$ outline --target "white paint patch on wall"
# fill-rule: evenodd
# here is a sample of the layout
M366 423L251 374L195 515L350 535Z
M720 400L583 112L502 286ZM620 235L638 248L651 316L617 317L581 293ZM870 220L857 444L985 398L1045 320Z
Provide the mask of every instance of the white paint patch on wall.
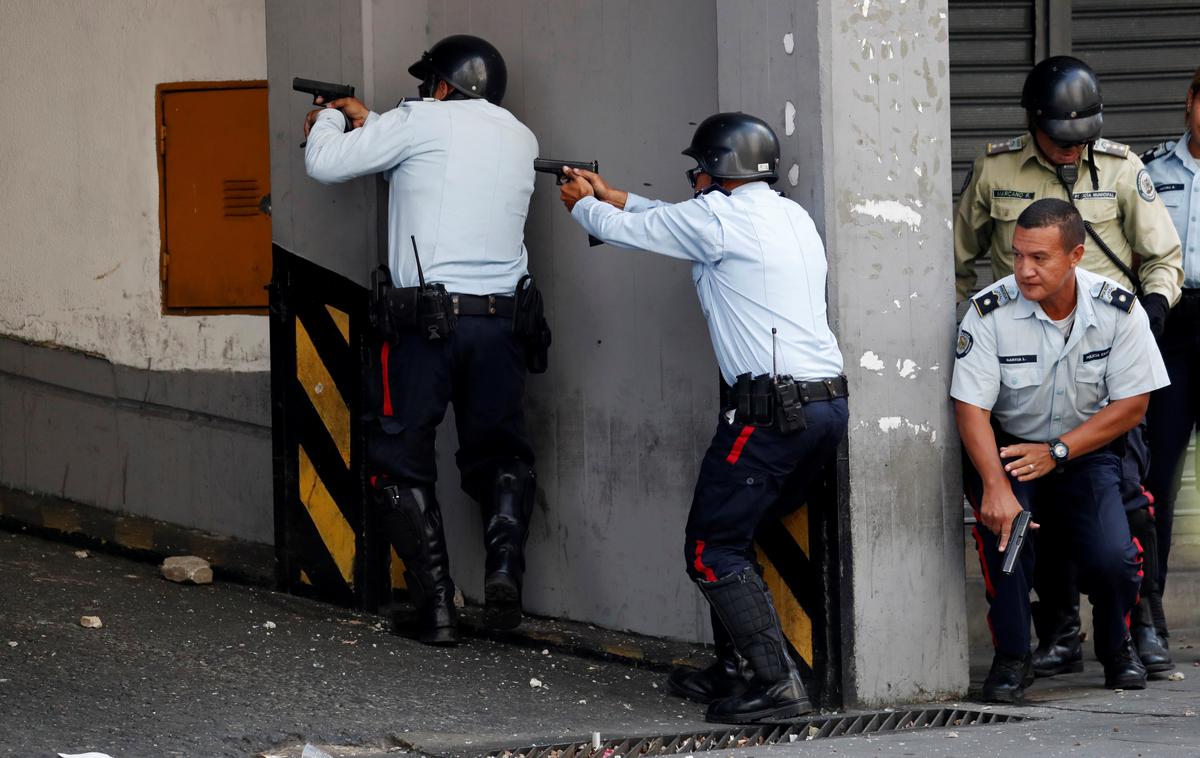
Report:
M784 110L785 134L790 137L795 131L795 125L796 109L794 105L791 101L786 101Z
M799 175L799 165L794 162L789 169L787 174L790 185L794 187L798 185Z
M789 32L783 36L783 45L786 54L791 55L794 51L794 34Z
M159 192L155 131L155 86L161 82L266 79L265 9L263 0L231 0L64 2L12 0L4 4L4 21L0 26L0 64L10 80L22 82L23 91L43 93L33 129L28 108L13 107L0 110L0 133L4 134L5 180L0 186L0 204L9 223L0 246L5 268L0 281L0 334L88 351L125 365L166 370L202 369L261 371L269 368L268 320L263 316L166 317L161 314Z
M872 371L882 372L885 367L883 360L872 351L866 351L861 358L859 364L863 368Z
M914 209L898 201L892 200L867 200L852 206L851 211L887 222L904 224L910 227L912 231L918 231L922 222L922 216Z
M904 359L903 361L897 360L897 370L900 377L905 378L915 378L916 373L919 369L919 367L915 362L910 359Z

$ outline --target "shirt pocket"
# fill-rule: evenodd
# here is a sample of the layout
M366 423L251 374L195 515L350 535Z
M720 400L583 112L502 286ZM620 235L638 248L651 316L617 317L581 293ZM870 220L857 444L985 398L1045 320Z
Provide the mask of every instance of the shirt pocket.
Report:
M1075 371L1076 409L1088 415L1097 412L1107 400L1107 389L1106 378L1108 357L1089 361L1080 362Z
M1007 365L1001 364L1001 384L1009 390L1018 392L1039 386L1042 382L1042 374L1040 365L1033 363L1014 365Z
M1119 217L1119 205L1117 197L1108 197L1081 198L1076 201L1078 210L1085 220L1094 224L1099 224L1112 221Z
M1019 216L1033 201L1032 199L1016 198L1005 198L993 197L989 212L991 217L998 222L1015 222Z

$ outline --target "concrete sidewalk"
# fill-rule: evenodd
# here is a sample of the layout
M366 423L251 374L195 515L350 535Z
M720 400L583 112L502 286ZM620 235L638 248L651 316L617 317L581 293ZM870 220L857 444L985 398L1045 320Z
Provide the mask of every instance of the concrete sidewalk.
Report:
M429 648L388 633L377 618L237 584L196 587L162 581L155 566L100 554L78 559L73 547L21 535L0 534L0 755L33 758L94 750L116 757L298 755L309 741L337 756L383 756L412 751L448 755L486 754L498 746L542 745L599 731L606 737L711 731L701 707L665 695L658 671L475 639L451 651ZM1002 710L1042 719L1025 723L830 739L736 750L736 754L943 755L991 755L1009 749L1011 755L1200 756L1200 668L1187 640L1176 639L1176 652L1185 680L1157 682L1144 692L1111 693L1100 689L1100 666L1092 662L1084 673L1034 685L1029 708ZM85 630L78 622L82 615L101 616L103 628Z

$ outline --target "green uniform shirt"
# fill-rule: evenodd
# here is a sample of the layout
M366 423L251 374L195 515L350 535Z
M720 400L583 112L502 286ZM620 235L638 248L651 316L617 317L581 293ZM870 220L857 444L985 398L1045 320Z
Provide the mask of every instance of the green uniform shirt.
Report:
M1095 143L1094 155L1099 187L1093 189L1086 149L1073 190L1075 206L1120 260L1140 275L1144 293L1161 293L1172 306L1179 298L1183 277L1181 243L1165 205L1160 201L1140 159L1127 146L1101 139ZM1037 148L1030 133L1009 141L988 145L986 153L975 161L958 204L954 226L957 299L962 303L976 291L975 259L990 250L994 278L1000 279L1013 273L1012 241L1019 213L1036 200L1046 198L1069 199L1053 168ZM1088 235L1081 267L1111 279L1132 291L1134 285ZM1134 257L1141 259L1135 269Z

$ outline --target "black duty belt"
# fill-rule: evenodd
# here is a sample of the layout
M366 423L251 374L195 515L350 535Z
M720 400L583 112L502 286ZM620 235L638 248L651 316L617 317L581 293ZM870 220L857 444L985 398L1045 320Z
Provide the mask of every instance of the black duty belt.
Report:
M477 295L458 293L450 293L451 308L455 316L492 316L506 318L511 318L514 311L514 300L513 296Z
M799 391L801 402L805 404L818 401L825 401L848 396L848 387L845 375L836 377L811 380L797 380L795 384Z

